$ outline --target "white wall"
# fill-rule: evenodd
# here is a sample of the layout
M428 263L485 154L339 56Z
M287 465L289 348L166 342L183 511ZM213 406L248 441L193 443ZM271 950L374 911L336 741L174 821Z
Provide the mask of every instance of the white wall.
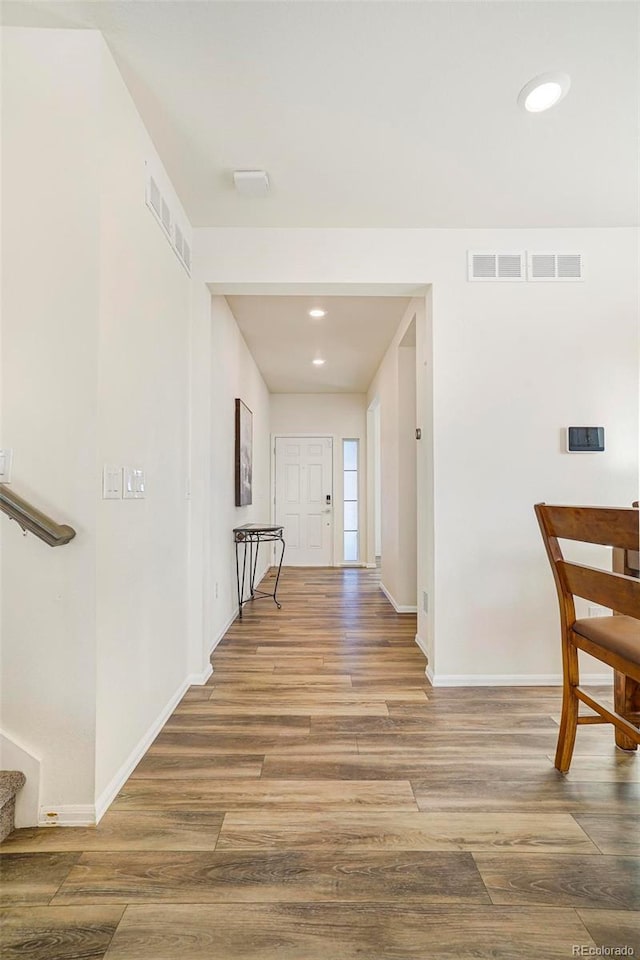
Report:
M342 439L359 439L359 500L360 562L366 562L367 553L366 468L367 460L366 437L366 398L364 394L271 394L271 432L273 436L285 435L319 435L333 437L334 564L344 563L343 512L343 462Z
M422 429L429 435L429 396L433 396L433 542L428 543L429 513L419 518L419 592L430 592L430 615L419 619L424 643L432 648L431 664L437 679L542 678L560 674L558 619L553 583L534 518L533 503L539 500L626 505L638 496L638 458L637 241L631 229L501 230L382 230L210 229L195 231L200 272L210 282L238 293L300 292L310 285L317 291L374 293L378 284L393 284L407 293L434 284L417 344ZM466 249L576 250L585 254L586 274L582 283L467 283ZM608 445L605 454L572 456L562 451L561 430L568 424L582 423L605 425ZM422 452L418 464L418 511L425 511L431 466ZM433 591L425 579L433 575Z
M268 522L270 517L270 469L269 392L224 297L212 297L210 310L211 330L211 470L209 483L211 563L208 590L212 605L210 648L221 638L237 611L237 596L234 547L232 529L248 522ZM244 507L235 507L235 398L241 398L253 413L253 503ZM270 552L262 546L257 576L264 573L270 562Z
M190 281L144 202L145 159L160 163L99 32L5 28L3 36L3 212L2 445L14 448L14 489L59 520L74 525L78 535L70 544L53 550L2 517L3 731L41 760L41 804L65 822L87 822L107 802L166 708L185 686L198 658L189 657L186 602L189 505L186 500ZM143 501L101 500L102 463L145 467L148 497Z
M14 448L13 489L60 522L72 523L78 534L71 544L53 549L31 535L24 537L16 524L0 516L2 535L2 728L42 761L42 798L44 803L92 804L94 800L96 563L95 540L97 388L99 201L99 121L95 108L100 88L100 38L97 34L4 28L2 41L3 123L2 312L2 446Z
M397 427L398 437L399 505L398 516L398 580L400 590L397 600L401 606L416 606L417 600L417 461L417 442L415 433L417 422L416 397L416 370L415 319L412 319L414 346L399 345L397 356L399 392Z
M381 547L381 584L396 607L404 611L415 610L417 602L417 444L414 431L419 424L416 407L417 374L416 345L404 345L409 338L415 342L418 325L424 327L424 303L417 299L410 302L368 390L368 405L376 404L379 411L380 435Z
M188 669L186 591L187 587L188 505L186 497L188 339L191 282L145 202L145 160L159 168L155 151L108 49L103 45L100 194L101 212L99 297L98 394L98 468L104 463L144 467L147 485L145 500L97 500L97 693L96 794L100 797L114 778L184 682ZM173 209L186 219L166 180L161 185Z

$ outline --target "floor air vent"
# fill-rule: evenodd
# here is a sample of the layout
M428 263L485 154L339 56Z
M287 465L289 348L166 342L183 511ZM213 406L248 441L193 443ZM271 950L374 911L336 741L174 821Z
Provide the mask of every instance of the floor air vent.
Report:
M524 252L490 252L468 251L468 281L523 281L525 277L525 257Z
M583 279L583 263L581 254L555 253L528 253L528 280L533 281L578 281Z

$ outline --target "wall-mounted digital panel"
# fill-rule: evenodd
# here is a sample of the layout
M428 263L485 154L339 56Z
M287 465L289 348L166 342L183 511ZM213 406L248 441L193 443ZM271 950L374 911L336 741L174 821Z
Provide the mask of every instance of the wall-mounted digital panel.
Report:
M603 452L605 448L604 443L604 427L567 427L567 448L568 452L588 453L595 452Z

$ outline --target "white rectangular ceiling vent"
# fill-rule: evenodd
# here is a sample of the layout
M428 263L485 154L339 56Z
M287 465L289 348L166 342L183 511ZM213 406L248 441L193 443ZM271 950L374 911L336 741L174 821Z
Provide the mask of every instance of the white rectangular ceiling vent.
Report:
M582 255L578 253L556 253L528 252L528 280L533 281L578 281L583 279L583 264Z
M468 251L468 281L525 281L525 252L494 252Z

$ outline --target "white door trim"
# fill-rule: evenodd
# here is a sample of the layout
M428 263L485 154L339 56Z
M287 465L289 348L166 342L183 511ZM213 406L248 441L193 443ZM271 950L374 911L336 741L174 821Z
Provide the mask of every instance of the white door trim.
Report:
M322 432L313 431L307 432L302 430L293 432L279 432L270 434L271 484L270 508L272 525L276 523L276 457L275 452L276 440L296 437L327 438L332 440L333 453L332 466L332 483L333 513L332 536L330 556L330 565L334 567L341 565L336 563L336 531L337 527L336 520L336 480L335 476L336 466L336 444L340 441L337 436L326 431Z

